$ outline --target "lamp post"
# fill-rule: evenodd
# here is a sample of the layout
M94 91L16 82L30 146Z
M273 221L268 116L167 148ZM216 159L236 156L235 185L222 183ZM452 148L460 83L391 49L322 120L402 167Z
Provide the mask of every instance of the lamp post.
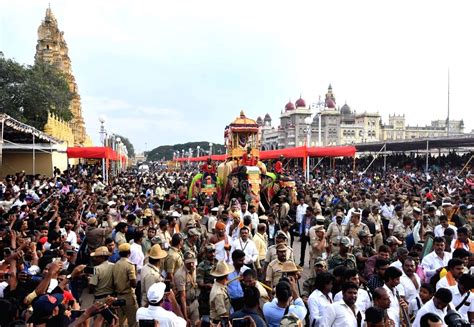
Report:
M182 153L181 158L184 158L185 157L184 152L185 154L185 150L183 148L181 152Z
M310 116L305 118L305 122L307 126L305 130L306 134L306 148L308 149L310 146L311 136L312 132L311 127L312 119ZM306 181L308 184L310 177L309 179L310 165L310 158L308 154L306 154L306 171L305 173Z
M120 156L121 150L121 139L122 138L118 137L116 139L116 150L118 155L118 159L116 163L116 175L117 173L117 176L121 169L121 154Z
M101 125L100 128L99 135L100 133L100 139L103 146L106 147L107 139L107 133L104 125L106 120L104 115L100 115L99 117L99 121ZM107 175L105 158L102 158L102 173L104 182L107 182Z
M200 147L198 144L197 149L197 157L201 156L200 155Z
M209 154L210 158L212 155L213 143L209 143L209 147L210 149Z

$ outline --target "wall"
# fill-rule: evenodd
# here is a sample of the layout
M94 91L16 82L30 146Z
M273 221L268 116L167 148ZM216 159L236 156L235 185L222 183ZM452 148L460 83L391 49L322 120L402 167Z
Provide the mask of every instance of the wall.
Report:
M23 170L28 174L33 174L33 157L31 151L17 151L3 150L3 164L0 169L0 176L4 176L8 174L14 174ZM54 165L63 171L67 168L67 157L66 153L54 152L52 154L37 151L35 155L35 173L52 177Z

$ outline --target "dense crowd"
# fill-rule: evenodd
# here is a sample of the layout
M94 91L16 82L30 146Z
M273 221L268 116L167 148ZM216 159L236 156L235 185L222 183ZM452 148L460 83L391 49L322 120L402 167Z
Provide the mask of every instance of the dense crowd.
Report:
M473 264L474 182L469 170L462 168L469 158L452 153L432 160L430 172L423 172L424 158L401 155L388 156L385 161L377 159L366 173L357 173L372 162L371 158L357 159L355 171L353 160L338 160L332 163L322 162L312 170L311 182L306 183L301 169L284 161L267 163L268 170L278 167L278 176L292 178L296 181L297 202L292 202L289 190L281 188L271 200L267 208L245 202L244 198L230 198L228 203L217 203L212 197L188 198L188 186L199 166L169 167L151 164L149 171L130 169L103 181L100 165L79 165L62 172L56 169L53 177L27 175L23 172L5 177L0 185L0 326L300 326L443 326L456 319L474 324L474 281L470 270Z

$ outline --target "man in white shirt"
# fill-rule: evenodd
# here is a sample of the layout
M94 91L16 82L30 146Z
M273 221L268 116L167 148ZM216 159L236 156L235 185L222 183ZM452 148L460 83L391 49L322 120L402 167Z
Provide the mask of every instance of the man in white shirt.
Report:
M444 318L447 313L447 307L452 300L452 296L451 291L445 288L442 288L437 291L432 299L422 306L422 307L417 313L412 327L420 327L420 321L421 317L427 313L435 313L444 323Z
M388 310L388 314L391 319L395 321L395 327L399 327L401 322L400 321L401 307L404 307L407 312L408 306L406 302L401 298L405 296L403 287L400 283L400 278L402 275L402 271L395 267L390 267L385 270L384 276L384 285L383 287L387 292L390 298L390 307Z
M258 259L258 253L257 249L253 240L249 239L249 235L250 231L249 227L243 226L240 230L240 237L233 241L232 248L232 252L237 249L242 250L245 254L245 258L244 263L247 265L252 265L253 263L257 263Z
M299 227L303 220L305 213L306 215L306 210L308 206L309 205L304 202L304 198L302 197L300 198L299 199L299 203L297 207L296 208L296 226L293 228L297 231L301 230L299 228Z
M363 314L365 314L366 309L372 306L372 301L371 296L366 289L360 288L360 281L358 271L354 269L346 270L343 276L343 282L350 282L355 284L359 286L358 291L356 303L355 303L359 311ZM334 302L341 301L343 297L342 290L334 295Z
M433 247L434 251L425 256L422 261L422 265L426 274L426 277L429 279L436 273L438 269L445 267L448 263L452 256L451 253L444 251L445 247L445 242L444 238L440 237L435 237L433 241Z
M137 280L141 280L141 270L143 266L144 258L144 256L141 245L144 234L142 231L135 231L133 238L133 242L130 246L130 255L129 259L132 263L136 265L137 276Z
M166 285L161 282L152 285L148 290L147 294L149 305L147 308L142 307L137 310L136 317L138 323L141 320L154 320L159 322L160 327L186 327L188 323L184 319L178 316L173 312L165 309L160 306L162 300L165 293ZM174 297L173 293L168 293L168 298ZM172 305L174 306L176 302L175 298L174 301L171 301Z
M358 289L359 287L355 284L351 282L342 284L343 299L328 306L323 318L323 322L320 326L331 327L355 327L362 326L364 319L361 312L360 312L355 304L357 299Z
M400 284L404 289L405 299L408 304L417 297L421 284L420 278L416 272L416 267L415 262L412 257L407 257L404 261L402 268L403 275L400 278Z
M455 309L465 320L470 321L469 316L470 315L474 314L474 293L470 291L474 286L474 277L470 274L465 274L460 277L457 285L448 287L452 294L452 298L451 307Z
M325 311L326 311L327 307L333 303L332 298L331 290L333 285L334 279L333 275L327 272L323 272L317 274L315 278L315 284L316 288L311 294L308 299L308 306L310 314L310 326L317 327L323 326L322 324Z
M454 258L450 260L449 261L447 267L448 271L446 275L447 276L442 277L436 284L436 290L440 289L441 288L447 288L451 286L456 286L457 284L458 279L462 276L465 268L464 267L464 261L458 258Z
M443 215L442 214L439 218L440 224L435 226L434 231L434 233L436 237L443 237L445 232L445 230L449 228L454 230L454 239L458 238L457 237L457 229L454 225L450 225L448 222L448 220L447 216Z

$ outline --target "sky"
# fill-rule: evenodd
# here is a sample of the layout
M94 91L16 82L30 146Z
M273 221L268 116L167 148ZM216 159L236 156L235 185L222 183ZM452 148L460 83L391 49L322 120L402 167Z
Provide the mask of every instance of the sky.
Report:
M33 64L38 29L49 3L67 42L74 74L78 85L87 132L98 145L99 141L99 115L106 116L106 130L128 137L138 151L149 150L157 146L194 141L223 142L223 130L243 109L247 116L255 119L269 113L277 127L280 113L289 99L296 101L300 95L310 104L323 97L331 82L338 107L346 103L357 112L380 112L383 122L388 122L388 114L404 114L410 125L425 125L436 119L446 119L448 104L448 69L450 73L450 119L464 119L466 132L474 129L472 97L474 70L474 47L472 42L474 1L404 1L338 1L163 1L123 1L0 0L0 49L6 57L25 64Z

